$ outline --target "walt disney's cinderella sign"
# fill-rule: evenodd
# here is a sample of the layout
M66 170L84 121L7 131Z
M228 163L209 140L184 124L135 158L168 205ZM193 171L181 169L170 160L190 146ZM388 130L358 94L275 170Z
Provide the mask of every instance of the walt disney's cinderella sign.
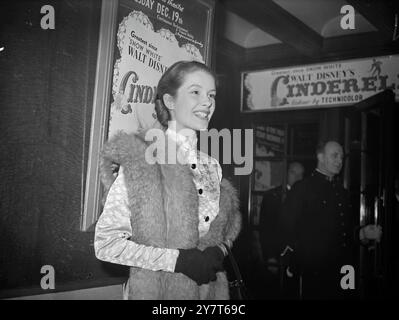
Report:
M377 57L365 59L352 60L279 69L242 72L242 78L241 111L246 112L257 111L323 107L350 105L361 101L385 89L390 89L395 92L397 101L399 97L399 55L391 56Z

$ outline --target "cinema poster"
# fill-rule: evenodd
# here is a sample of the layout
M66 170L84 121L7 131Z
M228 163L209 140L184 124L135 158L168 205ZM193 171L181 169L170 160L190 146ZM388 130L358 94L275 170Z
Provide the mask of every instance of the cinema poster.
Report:
M394 90L397 102L399 98L399 55L385 56L310 65L265 70L242 72L241 77L241 112L248 112L316 108L338 106L353 105L386 89Z
M119 3L112 82L112 96L110 100L108 139L121 130L127 133L145 130L154 126L157 120L154 108L154 103L156 95L156 86L161 76L170 65L180 60L195 60L209 64L210 48L211 23L213 19L213 9L211 2L175 0L123 0Z

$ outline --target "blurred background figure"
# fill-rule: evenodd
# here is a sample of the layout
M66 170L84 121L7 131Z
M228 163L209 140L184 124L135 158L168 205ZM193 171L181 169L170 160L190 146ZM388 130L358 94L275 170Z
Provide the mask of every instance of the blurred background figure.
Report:
M293 185L297 182L303 179L304 171L304 166L298 162L293 162L289 164L287 172L287 184L276 187L265 192L262 202L260 211L259 232L260 250L259 254L264 276L265 285L264 290L265 298L280 298L280 284L279 272L280 268L279 261L280 254L283 250L285 245L284 240L286 238L285 233L282 227L281 220L282 206Z

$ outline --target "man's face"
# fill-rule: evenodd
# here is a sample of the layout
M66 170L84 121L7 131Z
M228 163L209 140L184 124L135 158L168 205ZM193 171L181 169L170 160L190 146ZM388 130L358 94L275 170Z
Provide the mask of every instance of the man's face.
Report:
M338 143L334 142L328 142L325 147L323 153L318 153L318 168L329 176L333 176L338 174L341 170L343 162L343 149Z
M302 180L303 178L304 173L304 169L302 165L296 164L298 165L292 165L289 170L288 175L288 184L291 186L298 181Z

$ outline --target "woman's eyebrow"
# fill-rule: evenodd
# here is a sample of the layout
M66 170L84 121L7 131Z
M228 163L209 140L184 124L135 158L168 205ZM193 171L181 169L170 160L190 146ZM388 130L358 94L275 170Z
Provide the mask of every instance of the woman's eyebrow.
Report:
M201 87L201 88L203 87L199 84L192 84L188 86L188 88L197 87Z
M192 84L188 86L187 89L192 89L190 88L196 87L203 88L203 86L199 84ZM214 91L216 92L216 88L212 89L210 89L209 92Z

